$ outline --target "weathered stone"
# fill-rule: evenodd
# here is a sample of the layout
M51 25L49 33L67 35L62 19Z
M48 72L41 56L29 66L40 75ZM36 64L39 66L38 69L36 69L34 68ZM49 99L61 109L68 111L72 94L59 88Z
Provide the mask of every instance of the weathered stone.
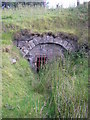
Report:
M54 38L51 36L47 36L46 42L53 43Z
M46 43L47 38L48 37L44 35L40 41L39 43Z
M36 45L40 43L41 39L41 37L35 37L37 38L33 38L33 43Z
M56 35L52 35L54 34L52 33L45 34L47 33L40 35L42 34L33 33L35 34L31 33L32 34L26 32L26 34L20 35L24 37L20 37L22 38L18 40L18 37L17 39L18 43L18 47L19 47L24 57L30 62L30 66L36 70L37 65L36 62L37 62L37 58L41 56L45 56L47 57L47 61L50 60L51 60L56 57L57 57L57 56L62 58L63 60L64 56L64 52L67 51L72 52L76 51L78 47L77 44L76 38L75 36L75 42L74 40L74 36L73 38L70 34L69 37L67 34L65 35L61 33Z
M62 45L64 41L60 38L55 38L53 41L54 43Z
M65 49L68 44L68 42L66 41L64 41L63 46Z
M29 43L32 48L36 46L35 45L33 42L33 40L31 41L29 41Z
M14 59L11 59L11 64L16 64L16 59L12 58Z
M66 46L66 50L69 51L73 50L72 49L72 47L70 43Z
M30 44L28 44L28 50L31 50L32 48Z
M25 41L19 41L18 43L18 47L21 48L25 45Z

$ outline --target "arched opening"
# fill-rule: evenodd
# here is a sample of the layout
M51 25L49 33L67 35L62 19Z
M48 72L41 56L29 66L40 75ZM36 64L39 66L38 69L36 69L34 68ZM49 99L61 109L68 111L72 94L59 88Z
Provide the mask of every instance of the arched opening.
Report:
M47 60L47 59L46 55L38 55L37 57L36 55L36 60L35 65L36 63L36 69L38 73L40 69L42 69L45 64Z

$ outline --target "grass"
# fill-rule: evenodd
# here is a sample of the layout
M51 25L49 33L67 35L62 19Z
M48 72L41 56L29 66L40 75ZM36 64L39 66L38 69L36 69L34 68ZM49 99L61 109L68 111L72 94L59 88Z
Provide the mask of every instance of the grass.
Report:
M87 12L87 6L85 6L85 7L81 5L80 7L76 8L50 10L42 8L38 8L20 7L17 9L10 9L6 10L6 9L2 11L2 23L3 27L2 36L2 50L3 50L8 47L9 51L10 52L5 52L5 50L2 54L2 75L3 79L2 104L2 114L3 118L39 118L45 118L43 117L51 118L55 117L72 118L70 117L82 118L87 117L88 110L87 106L88 100L88 94L87 90L88 78L88 66L87 57L88 56L83 53L79 53L71 55L68 55L64 64L59 60L53 62L47 65L46 64L46 69L41 70L39 74L35 74L31 69L28 62L23 58L19 51L13 44L13 36L15 32L26 28L34 32L39 32L41 33L51 31L55 33L60 32L71 33L77 35L79 39L77 43L82 44L87 43L88 34L87 30L87 19L88 21ZM16 64L12 64L11 62L12 58L18 59L17 60Z
M36 80L35 79L34 74L31 70L29 66L29 63L22 57L17 49L17 48L12 45L12 47L10 47L10 51L9 53L3 52L2 57L3 62L2 63L2 68L3 66L2 73L3 88L2 103L2 108L3 114L2 112L3 118L8 118L25 117L31 117L32 119L33 115L35 117L40 117L39 112L43 104L44 100L44 99L43 95L39 94L38 93L33 91L32 85L32 81ZM3 41L3 46L4 48L7 47L7 42L4 41L7 41L9 39L8 45L11 45L12 42L10 34L11 33L7 34L3 33L2 36L4 43ZM12 58L17 59L18 59L16 64L12 64L11 61ZM36 113L36 112L36 107L37 105L38 113ZM5 39L6 38L8 39Z
M60 59L58 59L55 61L46 66L46 70L45 68L43 72L42 71L38 74L40 74L40 80L43 82L40 82L38 86L42 86L39 88L42 88L41 91L42 93L42 90L45 92L49 93L49 99L48 103L50 104L51 101L51 103L50 107L47 103L47 107L46 111L49 117L64 118L87 118L88 116L88 79L88 64L87 55L85 55L82 53L78 53L78 57L77 55L73 55L67 56L63 65ZM76 58L77 56L77 60ZM40 89L39 90L40 92Z
M60 32L66 32L74 34L78 36L79 38L78 42L81 44L87 42L88 30L88 26L87 28L88 22L88 8L86 4L86 6L82 6L82 4L80 7L76 8L63 9L49 10L46 7L46 9L39 7L41 8L36 7L35 9L32 7L21 7L16 9L2 10L2 17L3 23L5 27L6 31L7 29L7 28L13 31L17 30L18 29L28 29L34 32L46 32L51 31L55 33ZM83 28L83 32L82 30ZM27 12L28 11L30 12Z

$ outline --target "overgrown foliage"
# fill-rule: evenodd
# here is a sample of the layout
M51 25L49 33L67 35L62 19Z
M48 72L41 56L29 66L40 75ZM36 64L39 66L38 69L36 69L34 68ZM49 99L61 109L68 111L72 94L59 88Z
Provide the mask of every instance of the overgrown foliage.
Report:
M64 62L58 59L46 65L44 69L39 72L39 74L34 74L29 65L29 64L22 56L13 44L12 40L13 38L13 33L22 29L28 29L34 32L39 32L41 33L51 31L55 33L59 32L63 32L70 33L77 35L79 39L78 42L81 44L87 43L88 34L87 30L87 23L88 19L87 15L88 11L87 10L87 6L81 6L77 8L63 9L50 10L42 8L24 7L20 6L19 8L13 9L6 9L2 10L2 30L3 28L2 37L2 68L3 86L2 113L3 118L46 118L44 117L51 118L55 117L70 118L82 118L87 117L88 111L88 106L87 108L88 100L88 92L87 88L88 82L88 58L86 54L80 52L75 54L70 55L66 55L66 58ZM11 60L14 59L13 58L17 60L16 64L12 64ZM6 47L8 50L7 52L5 51Z
M74 56L74 54L67 57L66 58L64 62L63 62L59 59L58 59L54 61L48 65L47 64L43 72L41 71L40 70L39 76L40 80L37 87L38 87L37 91L40 92L47 92L49 97L49 101L47 103L45 110L47 112L47 116L49 117L53 117L51 116L58 118L56 117L63 118L87 118L88 114L88 77L88 60L87 55L85 55L82 53L79 53L75 54ZM50 103L50 107L49 105Z

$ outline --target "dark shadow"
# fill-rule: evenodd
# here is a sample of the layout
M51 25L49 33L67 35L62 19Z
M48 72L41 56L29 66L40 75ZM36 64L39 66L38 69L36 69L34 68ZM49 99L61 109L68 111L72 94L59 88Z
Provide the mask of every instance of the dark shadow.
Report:
M36 60L37 64L37 74L41 68L42 70L44 65L45 65L47 58L46 56L39 56L41 57L37 57L37 62Z

